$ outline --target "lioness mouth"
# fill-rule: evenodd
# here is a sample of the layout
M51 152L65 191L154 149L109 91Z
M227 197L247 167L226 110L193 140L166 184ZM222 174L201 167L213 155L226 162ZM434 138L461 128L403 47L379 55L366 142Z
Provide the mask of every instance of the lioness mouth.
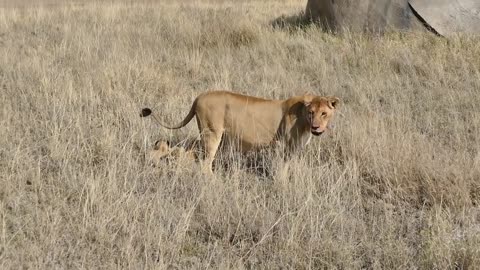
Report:
M322 134L324 132L319 129L321 128L316 128L312 127L311 129L311 133L316 136L318 136Z

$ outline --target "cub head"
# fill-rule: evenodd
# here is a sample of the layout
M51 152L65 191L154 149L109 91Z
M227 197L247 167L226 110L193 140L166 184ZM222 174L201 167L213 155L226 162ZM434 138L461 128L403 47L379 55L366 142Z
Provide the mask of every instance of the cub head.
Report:
M195 150L195 141L189 145L187 145L188 149L182 146L174 146L172 147L169 141L158 140L156 141L152 150L150 151L149 158L154 164L158 164L162 160L171 161L180 159L183 160L197 160L197 153Z
M164 158L168 157L172 150L172 148L170 146L170 142L168 141L159 140L155 142L153 149L150 153L150 159L155 162L157 162Z
M327 129L329 122L333 116L336 109L340 101L339 98L332 96L328 96L324 97L309 95L305 95L304 98L303 103L305 106L305 114L308 125L312 134L318 136L322 134Z

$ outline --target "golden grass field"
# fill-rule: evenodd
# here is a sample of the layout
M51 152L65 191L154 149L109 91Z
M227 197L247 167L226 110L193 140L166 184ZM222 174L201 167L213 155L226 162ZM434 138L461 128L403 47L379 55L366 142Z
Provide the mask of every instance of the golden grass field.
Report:
M260 269L476 269L480 262L480 37L456 36L445 39L426 33L387 33L384 37L347 33L332 36L307 23L297 27L273 28L270 22L282 15L296 17L303 9L307 1L286 0L246 1L79 1L65 5L58 1L15 6L12 0L0 8L0 269L38 268L42 269L115 268L140 269ZM309 149L286 163L272 154L264 158L267 176L247 167L242 157L235 156L216 162L227 166L217 166L213 180L201 174L197 163L184 161L151 166L144 157L157 138L180 140L198 134L195 122L177 131L164 130L150 118L139 118L141 107L152 107L160 118L171 124L183 119L196 95L209 89L224 89L267 98L284 98L310 91L320 95L336 95L343 100L335 119L335 128L311 142Z

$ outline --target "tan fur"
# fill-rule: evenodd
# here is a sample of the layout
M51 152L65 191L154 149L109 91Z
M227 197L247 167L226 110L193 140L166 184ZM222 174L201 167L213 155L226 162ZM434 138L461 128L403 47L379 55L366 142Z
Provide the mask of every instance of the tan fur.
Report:
M186 142L182 142L171 147L169 141L159 140L155 142L153 149L149 152L149 159L153 164L157 165L160 161L165 160L171 161L172 160L183 160L194 161L198 160L198 150L197 145L198 145L196 140L187 140Z
M209 91L198 96L193 103L189 113L181 123L171 127L161 124L166 128L177 129L187 125L195 115L205 153L205 169L212 174L212 163L223 136L230 145L236 146L243 152L259 147L267 146L277 142L285 142L288 153L309 143L311 134L319 135L325 131L339 101L337 97L323 97L311 95L296 96L285 100L269 100L255 97L247 96L225 91Z

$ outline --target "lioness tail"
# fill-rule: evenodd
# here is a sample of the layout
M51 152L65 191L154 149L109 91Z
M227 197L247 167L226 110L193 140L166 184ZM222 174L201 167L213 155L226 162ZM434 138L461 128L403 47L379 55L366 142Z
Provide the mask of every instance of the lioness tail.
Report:
M195 115L197 113L195 112L196 106L196 100L195 100L191 107L191 108L187 116L178 124L174 126L168 126L159 121L154 115L152 115L154 118L158 123L160 125L163 127L170 129L178 129L183 127L189 123ZM152 110L149 108L143 108L141 111L140 116L142 117L146 117L152 114Z

